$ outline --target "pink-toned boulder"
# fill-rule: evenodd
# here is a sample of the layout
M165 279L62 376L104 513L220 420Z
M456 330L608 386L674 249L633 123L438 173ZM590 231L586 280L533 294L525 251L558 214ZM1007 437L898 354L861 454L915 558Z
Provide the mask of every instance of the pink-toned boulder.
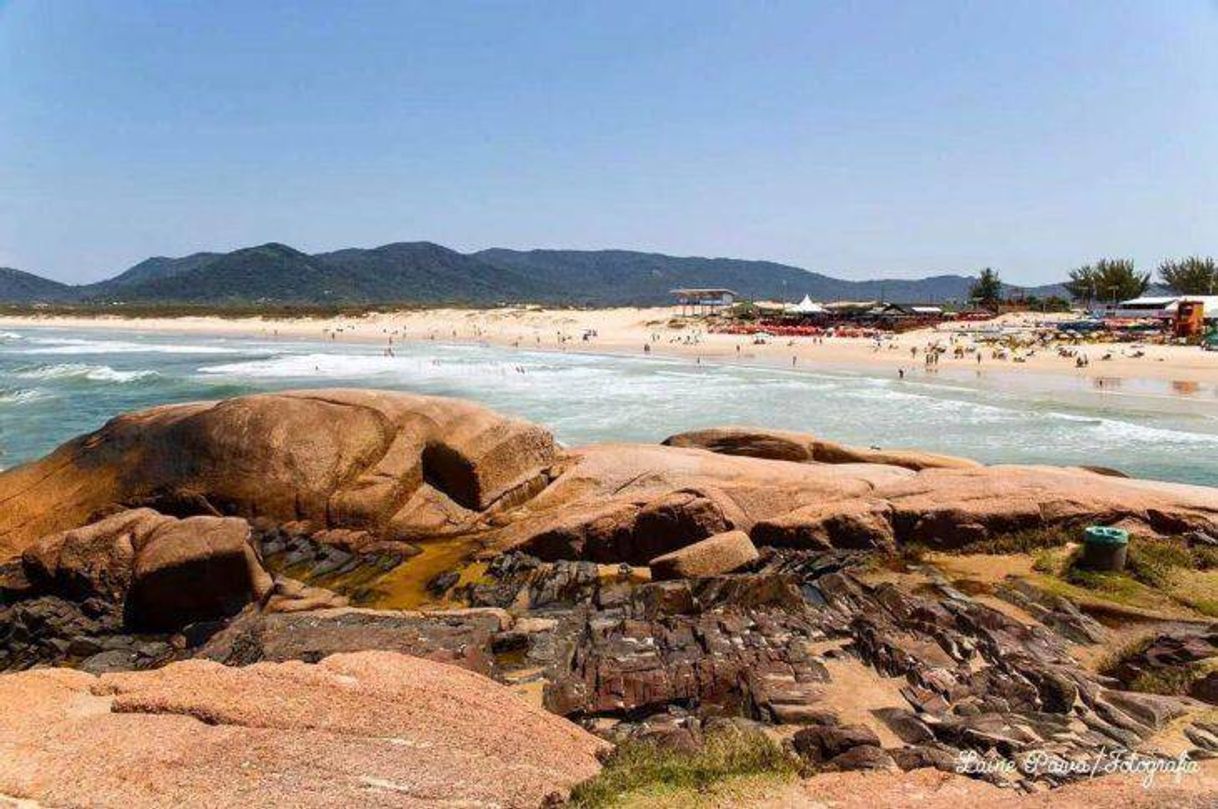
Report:
M973 468L981 466L977 462L957 457L912 450L883 450L854 447L820 439L807 433L752 427L719 427L681 433L669 437L661 443L669 446L704 449L716 453L804 463L823 463L828 464L861 463L897 466L917 471L930 468Z
M1014 530L1113 523L1154 534L1218 530L1218 489L1108 477L1078 468L991 466L921 453L846 448L800 434L731 428L674 436L670 443L701 444L719 451L677 446L605 444L558 452L546 430L460 401L374 391L325 390L242 397L221 402L170 406L119 417L97 432L68 443L47 458L0 474L0 562L44 536L78 528L118 506L148 505L172 514L233 515L331 530L354 549L442 537L469 536L487 556L516 547L547 559L577 558L638 564L724 531L745 530L757 544L801 544L864 547L914 541L948 548ZM74 560L72 554L92 558L104 537L80 537L64 557L62 579L113 587L123 564L110 571Z
M894 524L899 527L902 541L915 541L935 547L952 547L1000 534L1054 526L1071 528L1093 523L1120 524L1151 534L1178 534L1193 530L1212 531L1218 528L1218 489L1184 484L1109 477L1081 469L1040 466L994 466L975 469L929 469L916 476L877 487L873 496L892 505Z
M836 464L851 463L861 463L896 466L917 471L928 469L963 469L978 468L983 466L975 461L958 457L907 449L886 450L854 447L827 441L817 441L813 449L813 460L820 463Z
M708 577L732 572L758 559L758 551L744 531L730 531L721 533L653 559L649 565L653 580Z
M173 520L154 531L136 551L133 570L133 581L129 601L131 613L137 622L148 627L173 629L194 621L213 619L238 612L249 603L260 601L272 591L273 581L261 565L249 542L250 529L245 520L236 518L192 517L182 520Z
M282 522L306 519L327 528L370 528L399 537L468 531L484 511L534 491L545 482L544 470L556 457L550 432L464 401L367 390L319 390L253 395L221 401L166 406L118 417L96 432L68 442L46 458L0 474L0 559L18 553L39 537L84 525L94 515L118 505L149 505L162 512L270 518Z
M597 445L575 449L555 470L555 481L533 499L499 515L500 525L485 537L493 550L518 547L546 558L586 558L604 562L626 561L645 565L651 558L728 530L751 531L756 523L814 504L868 496L876 487L912 476L914 472L899 467L858 464L828 465L806 464L717 454L695 449L650 445Z
M173 520L150 509L134 509L119 513L82 527L44 537L25 549L22 558L27 574L34 582L68 597L81 600L95 596L121 602L130 588L136 551L156 529Z
M144 628L173 629L195 620L209 620L236 613L249 603L262 600L273 586L250 544L250 527L243 518L195 517L180 520L144 508L117 513L82 528L43 537L25 550L21 561L30 580L47 591L78 600L97 597L122 605L129 619Z
M895 541L892 520L892 507L885 501L866 498L840 500L801 508L784 515L758 522L753 531L753 538L759 544L780 547L815 548L841 548L864 549L891 547Z
M680 433L667 438L661 443L667 446L704 449L715 453L803 463L813 461L816 438L809 434L796 432L761 428L728 426Z
M599 755L609 746L566 720L534 707L494 681L459 668L384 651L334 655L315 665L296 662L262 663L239 669L201 660L174 663L159 670L94 677L79 671L47 669L0 676L0 792L0 802L12 795L23 805L140 809L171 806L418 807L482 806L535 807L597 773Z

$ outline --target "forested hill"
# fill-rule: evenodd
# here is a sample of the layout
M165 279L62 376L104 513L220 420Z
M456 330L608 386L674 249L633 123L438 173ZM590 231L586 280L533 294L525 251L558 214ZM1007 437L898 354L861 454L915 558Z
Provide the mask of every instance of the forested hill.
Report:
M723 287L735 290L748 299L798 300L806 295L818 300L887 300L899 302L965 301L974 278L960 275L938 275L916 280L885 279L850 281L773 262L723 258L680 257L623 250L512 250L495 248L466 254L429 242L412 242L311 254L275 242L225 253L197 253L179 258L151 257L103 282L79 286L69 286L15 270L0 269L0 302L19 303L48 302L123 303L359 305L404 303L485 305L514 302L601 306L666 304L671 301L670 290L680 287ZM1059 287L1028 290L1039 295L1060 292Z

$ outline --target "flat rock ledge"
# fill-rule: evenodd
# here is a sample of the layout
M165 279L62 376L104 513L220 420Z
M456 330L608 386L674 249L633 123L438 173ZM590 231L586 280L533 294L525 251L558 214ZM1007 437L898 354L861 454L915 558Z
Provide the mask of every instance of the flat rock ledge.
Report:
M175 663L155 671L95 676L65 669L45 669L0 676L0 795L38 805L137 808L178 806L427 807L477 806L534 807L596 773L606 744L567 721L530 706L501 685L465 670L391 652L334 655L319 663L262 663L238 669L200 660Z

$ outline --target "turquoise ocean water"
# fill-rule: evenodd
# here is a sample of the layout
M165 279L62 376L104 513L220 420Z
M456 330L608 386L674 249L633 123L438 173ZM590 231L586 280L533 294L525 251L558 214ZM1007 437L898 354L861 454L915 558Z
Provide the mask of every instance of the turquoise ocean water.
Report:
M589 354L524 352L488 346L423 343L395 345L396 357L383 356L380 346L207 337L111 330L38 329L0 329L0 469L41 456L68 438L95 429L117 413L164 403L225 397L253 391L314 387L361 386L467 398L548 426L567 444L610 441L658 441L673 432L712 425L752 424L808 431L836 441L883 447L914 447L972 457L987 462L1107 465L1143 477L1218 485L1218 394L1203 386L1110 383L1103 391L1074 378L1038 378L1035 385L1018 374L905 379L830 371L797 371Z

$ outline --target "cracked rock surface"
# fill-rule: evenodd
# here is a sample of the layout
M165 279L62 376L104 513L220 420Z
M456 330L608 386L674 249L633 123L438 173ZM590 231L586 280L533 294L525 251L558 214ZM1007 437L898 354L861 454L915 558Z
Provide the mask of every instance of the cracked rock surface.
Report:
M182 805L235 806L261 804L308 807L381 806L482 806L533 807L597 772L597 754L608 745L570 723L524 703L500 685L462 669L383 651L333 656L318 664L262 663L239 669L205 661L179 662L155 671L95 676L63 669L29 671L0 678L0 794L49 806L84 805L125 809Z

